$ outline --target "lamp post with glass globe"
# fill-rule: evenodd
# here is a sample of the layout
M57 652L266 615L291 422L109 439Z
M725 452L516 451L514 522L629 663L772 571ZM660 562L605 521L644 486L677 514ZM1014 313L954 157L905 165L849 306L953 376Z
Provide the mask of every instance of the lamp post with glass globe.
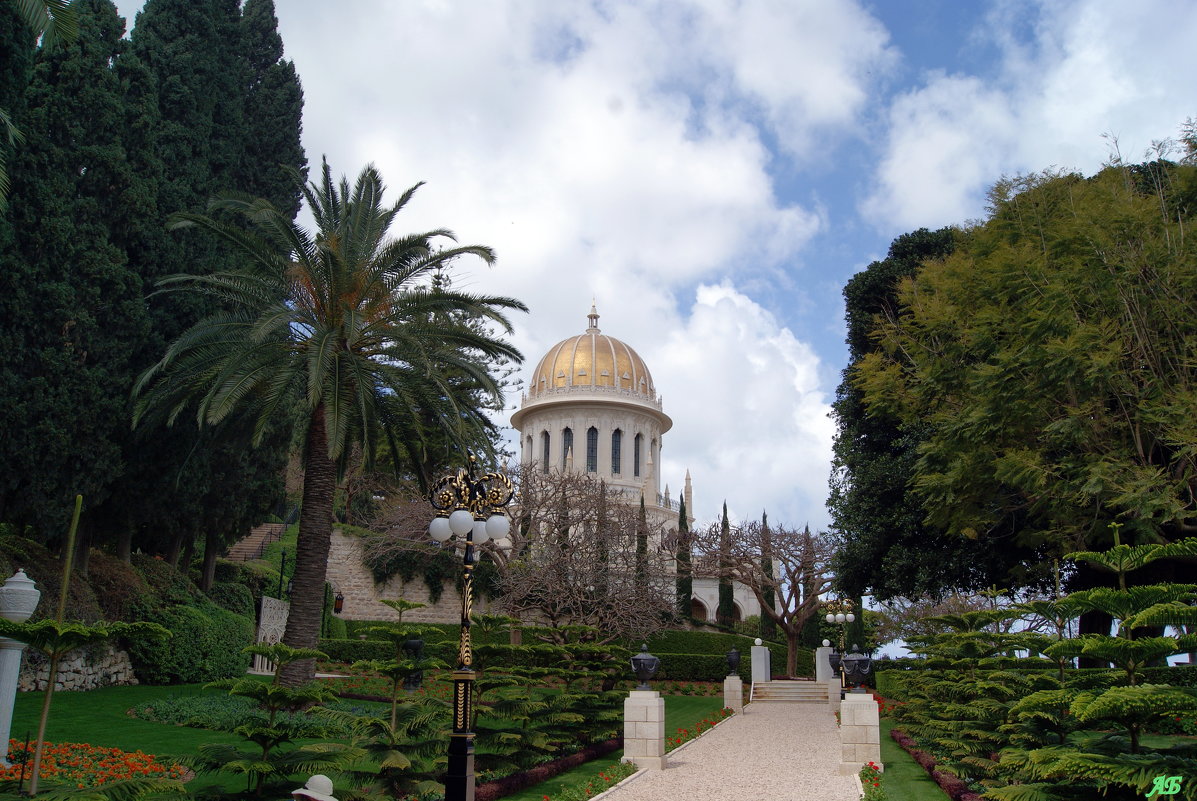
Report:
M501 472L492 472L477 476L476 458L470 455L468 467L438 480L434 486L431 501L438 513L430 523L429 532L433 540L442 545L455 536L457 547L463 550L463 574L461 627L457 665L452 675L454 684L453 708L454 726L449 745L444 801L473 801L475 793L474 756L474 733L471 728L473 683L475 679L470 631L472 608L472 573L477 560L475 548L490 539L504 539L511 526L503 508L512 500L514 493L510 479Z
M843 659L845 653L845 624L854 622L855 618L853 611L854 605L851 599L841 599L824 602L823 607L827 612L825 619L828 624L839 624L839 646L837 652L833 652L830 658L832 670L838 669L841 676L841 687L846 686L846 677Z

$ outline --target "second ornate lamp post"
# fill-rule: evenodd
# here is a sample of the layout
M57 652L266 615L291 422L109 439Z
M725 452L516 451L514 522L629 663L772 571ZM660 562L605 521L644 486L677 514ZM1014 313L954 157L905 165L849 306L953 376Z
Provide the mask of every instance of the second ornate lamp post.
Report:
M839 650L831 655L832 670L838 670L841 676L841 686L847 686L846 681L845 666L842 659L845 654L845 628L844 624L853 622L855 618L853 611L854 606L850 598L824 602L823 606L827 611L825 619L828 624L839 624Z
M471 455L468 467L438 480L433 490L431 503L439 512L429 525L430 537L443 544L456 534L459 548L463 548L463 574L461 628L457 665L452 675L454 684L453 708L454 726L449 745L445 795L445 801L473 801L475 793L474 756L474 733L471 729L473 684L475 679L470 631L472 607L472 573L477 559L474 547L494 538L505 538L511 525L503 508L512 500L514 493L510 479L502 473L494 472L476 476L476 459Z

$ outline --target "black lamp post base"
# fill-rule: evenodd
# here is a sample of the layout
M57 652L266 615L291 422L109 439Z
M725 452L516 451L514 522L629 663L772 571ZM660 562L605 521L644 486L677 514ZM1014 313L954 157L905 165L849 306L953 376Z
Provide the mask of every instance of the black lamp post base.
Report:
M474 801L475 794L474 750L473 734L468 737L456 735L451 736L448 754L448 763L445 784L445 801Z

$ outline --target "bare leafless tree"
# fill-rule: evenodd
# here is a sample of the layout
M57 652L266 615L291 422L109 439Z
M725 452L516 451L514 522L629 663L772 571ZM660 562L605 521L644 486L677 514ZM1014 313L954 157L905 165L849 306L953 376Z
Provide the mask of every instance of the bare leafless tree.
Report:
M566 627L580 625L596 627L601 643L625 637L645 637L669 624L674 607L672 557L661 549L666 536L661 527L639 519L639 498L615 493L594 475L516 468L507 470L516 488L516 498L508 509L512 529L505 540L487 542L480 550L497 566L500 595L495 602L497 609L527 624L545 625L554 642L566 642ZM410 493L393 493L372 528L387 534L370 540L365 556L368 563L385 563L394 551L425 550L438 547L430 543L426 528L435 511L425 498ZM637 532L649 545L637 555Z
M796 675L799 641L802 630L819 612L820 596L830 588L832 580L830 564L835 544L826 533L811 533L808 527L800 529L752 522L731 527L725 541L719 523L694 533L695 574L721 576L739 582L752 591L761 607L761 614L770 618L785 635L787 644L786 675ZM767 559L773 565L770 573L761 568Z

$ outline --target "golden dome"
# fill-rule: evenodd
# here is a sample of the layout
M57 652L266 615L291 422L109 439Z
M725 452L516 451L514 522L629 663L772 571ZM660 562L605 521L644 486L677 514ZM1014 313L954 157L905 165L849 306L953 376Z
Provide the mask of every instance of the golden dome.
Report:
M527 400L562 391L584 391L588 388L601 392L622 391L654 402L656 398L655 387L650 373L642 358L626 343L601 333L598 327L598 314L593 305L588 317L590 325L584 333L564 340L552 347L540 361L531 376L527 390Z

